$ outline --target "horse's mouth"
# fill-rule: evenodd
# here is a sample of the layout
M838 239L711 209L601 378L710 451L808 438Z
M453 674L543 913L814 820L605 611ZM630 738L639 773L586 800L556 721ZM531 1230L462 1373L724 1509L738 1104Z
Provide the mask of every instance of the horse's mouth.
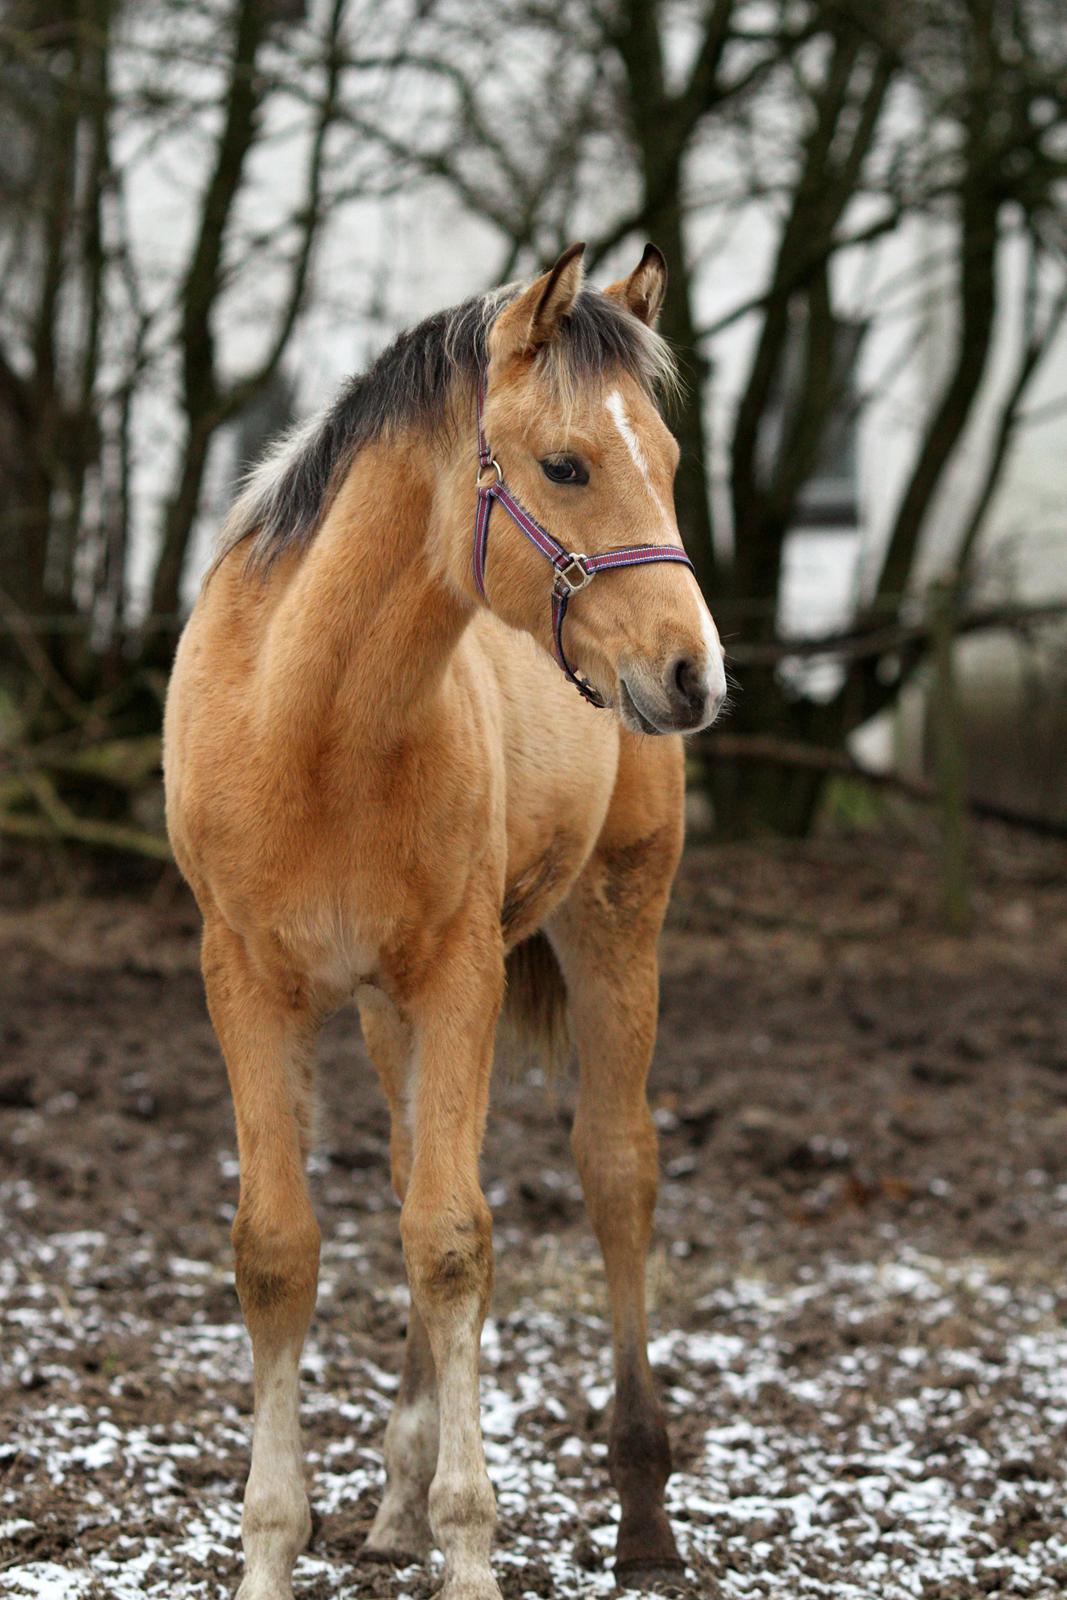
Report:
M651 735L661 735L665 731L646 717L637 704L625 678L620 676L619 681L620 694L619 711L621 722L631 731Z

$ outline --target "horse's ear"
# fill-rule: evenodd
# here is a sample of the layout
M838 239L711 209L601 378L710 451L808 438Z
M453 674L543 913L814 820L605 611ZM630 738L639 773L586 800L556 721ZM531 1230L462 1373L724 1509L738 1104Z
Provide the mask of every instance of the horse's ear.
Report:
M555 335L561 322L573 305L582 284L584 242L569 246L550 270L536 279L496 317L489 335L489 351L492 358L503 360L535 352Z
M667 281L667 266L661 251L654 244L648 243L638 265L629 276L610 285L604 292L622 303L640 320L651 327L655 327L665 297Z

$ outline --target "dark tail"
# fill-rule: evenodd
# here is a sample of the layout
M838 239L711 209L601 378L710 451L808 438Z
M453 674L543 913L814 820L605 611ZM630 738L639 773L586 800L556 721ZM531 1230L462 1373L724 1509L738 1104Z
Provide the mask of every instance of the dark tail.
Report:
M561 970L548 939L537 932L517 946L507 958L505 999L498 1034L499 1054L510 1064L519 1067L536 1058L549 1075L556 1075L564 1069L569 1060L571 1044L567 1023L566 988Z

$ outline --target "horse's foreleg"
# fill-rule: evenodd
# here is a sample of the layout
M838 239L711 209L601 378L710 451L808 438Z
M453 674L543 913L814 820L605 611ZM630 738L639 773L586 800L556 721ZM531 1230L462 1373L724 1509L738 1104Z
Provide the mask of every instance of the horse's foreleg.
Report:
M436 964L433 981L412 1002L415 1044L411 1093L413 1152L410 1177L401 1215L401 1231L414 1308L422 1319L436 1372L440 1427L436 1469L428 1495L432 1533L446 1560L441 1600L501 1600L489 1561L495 1518L495 1501L485 1468L481 1431L478 1375L480 1338L492 1284L491 1217L479 1184L478 1163L486 1110L496 1018L503 986L503 961L496 927L481 937L453 943L453 958Z
M438 1406L436 1377L428 1335L414 1302L410 1308L399 1390L384 1434L386 1488L365 1545L366 1555L399 1564L428 1556L433 1540L428 1515L428 1496L438 1456ZM404 1203L411 1169L410 1086L412 1043L410 1030L385 998L370 998L359 1005L365 1041L380 1077L391 1111L391 1177L398 1199Z
M657 1140L646 1097L646 1082L654 1044L658 993L655 941L659 926L603 914L613 897L579 887L552 931L568 987L571 1021L580 1062L579 1096L572 1141L590 1219L602 1250L610 1295L616 1389L609 1443L609 1469L622 1505L616 1552L616 1575L629 1587L654 1570L676 1570L682 1566L664 1506L664 1489L671 1470L670 1443L648 1360L645 1297L646 1259L658 1181ZM595 881L596 861L587 871Z
M304 1481L298 1410L298 1370L301 1351L315 1300L319 1253L319 1232L307 1191L304 1168L310 1134L312 1089L310 1059L315 1029L307 1009L253 974L242 943L225 927L209 924L204 937L204 972L209 1008L225 1057L233 1095L240 1157L240 1199L233 1230L237 1288L253 1347L254 1419L252 1458L241 1517L245 1572L237 1600L291 1600L291 1566L310 1535L310 1514Z

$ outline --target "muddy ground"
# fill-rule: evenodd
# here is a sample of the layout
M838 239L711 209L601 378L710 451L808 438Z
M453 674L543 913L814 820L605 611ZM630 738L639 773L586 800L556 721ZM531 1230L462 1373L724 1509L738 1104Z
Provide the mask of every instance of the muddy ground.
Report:
M655 1362L671 1420L677 1469L669 1496L695 1595L851 1600L1061 1595L1067 1591L1067 851L990 829L977 840L976 933L962 941L940 931L936 871L926 838L900 833L785 847L690 851L665 937L662 1024L652 1090L665 1175L650 1280ZM0 1273L0 1594L78 1600L228 1596L238 1581L238 1498L248 1453L249 1361L231 1282L229 1231L237 1185L226 1083L201 1000L193 907L172 877L132 892L80 882L27 906L23 877L0 877L0 1204L5 1242ZM498 1569L506 1598L610 1594L615 1509L604 1467L609 1374L600 1272L566 1144L572 1084L549 1089L534 1076L497 1084L483 1173L496 1218L499 1274L483 1357L486 1441L500 1508ZM387 1122L351 1014L332 1023L321 1050L322 1120L313 1180L326 1241L320 1307L305 1361L306 1437L319 1530L296 1571L296 1596L426 1600L436 1575L361 1565L359 1548L380 1491L380 1435L393 1390L405 1317L396 1211L386 1185Z

